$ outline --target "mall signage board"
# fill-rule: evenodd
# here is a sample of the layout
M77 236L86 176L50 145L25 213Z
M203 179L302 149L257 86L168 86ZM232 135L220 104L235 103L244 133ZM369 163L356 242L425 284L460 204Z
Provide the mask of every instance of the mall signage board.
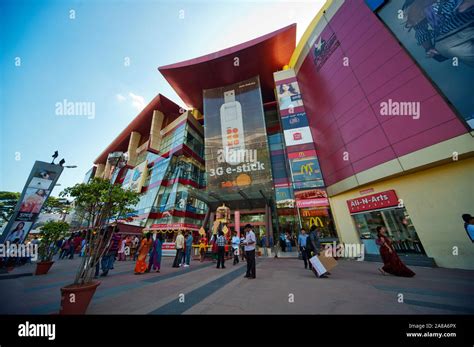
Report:
M366 211L391 207L398 206L399 202L398 198L396 194L395 190L390 190L357 198L353 199L347 200L347 203L350 213L356 213Z
M204 90L205 144L205 153L208 190L225 193L259 185L271 185L272 177L262 98L259 78L257 76L241 82L218 88Z
M9 221L0 236L0 244L9 241L23 243L32 227L35 223L45 202L53 189L63 170L62 166L39 161L36 161L30 173L19 200Z
M327 196L327 192L323 189L309 189L311 190L295 191L296 206L299 208L318 207L329 207L329 201Z

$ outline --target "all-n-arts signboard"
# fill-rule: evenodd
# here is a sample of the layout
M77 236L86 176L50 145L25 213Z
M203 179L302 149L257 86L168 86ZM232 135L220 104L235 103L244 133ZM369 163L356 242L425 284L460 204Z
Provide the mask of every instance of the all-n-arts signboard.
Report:
M347 203L350 213L355 213L372 210L380 209L389 207L398 206L399 202L398 198L394 190L390 190L382 192L361 197L353 199L347 200Z

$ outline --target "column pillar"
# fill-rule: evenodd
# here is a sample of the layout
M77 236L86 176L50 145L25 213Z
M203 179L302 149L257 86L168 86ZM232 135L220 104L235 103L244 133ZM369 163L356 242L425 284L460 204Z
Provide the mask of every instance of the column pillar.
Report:
M240 211L236 210L234 213L234 220L235 230L237 233L237 235L240 239Z
M158 151L160 147L162 137L161 135L161 131L164 119L164 114L158 110L154 110L152 120L150 134L150 140L149 147L154 150Z
M110 179L110 175L111 165L109 161L107 159L107 161L104 168L104 172L102 176L105 179Z
M137 132L133 131L131 133L128 148L128 159L127 164L131 166L135 166L136 164L137 154L136 152L141 138L141 134Z
M104 174L105 170L105 164L97 164L97 168L95 173L95 177L100 178L102 178Z
M266 242L265 247L268 247L269 243L269 230L271 226L271 213L270 208L268 204L266 204L265 207L265 224Z

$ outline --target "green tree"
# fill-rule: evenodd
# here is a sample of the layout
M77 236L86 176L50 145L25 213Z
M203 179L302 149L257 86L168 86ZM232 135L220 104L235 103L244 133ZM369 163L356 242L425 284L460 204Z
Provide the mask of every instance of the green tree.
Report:
M41 229L40 234L41 239L38 251L39 252L40 260L45 262L52 260L54 253L54 245L57 241L65 236L69 230L69 224L65 222L61 221L48 221L43 225Z
M119 217L133 211L133 206L137 204L139 200L139 193L124 189L120 186L111 184L107 179L95 178L87 183L81 183L65 189L60 195L62 197L69 197L74 198L75 206L85 212L88 227L91 231L87 233L87 246L84 257L76 275L74 284L85 284L92 281L93 271L101 256L101 251L105 250L104 246L109 243L112 233L100 232L106 226L115 223L115 227Z
M0 224L2 224L7 221L9 220L19 199L21 194L17 192L0 191Z

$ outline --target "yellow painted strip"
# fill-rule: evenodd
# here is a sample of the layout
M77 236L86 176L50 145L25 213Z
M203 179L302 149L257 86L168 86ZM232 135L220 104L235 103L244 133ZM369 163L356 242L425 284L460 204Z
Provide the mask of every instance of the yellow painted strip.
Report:
M326 2L311 22L305 31L294 51L291 57L289 64L288 64L290 68L294 68L303 50L316 26L319 22L322 17L324 12L331 6L334 0L327 0Z

